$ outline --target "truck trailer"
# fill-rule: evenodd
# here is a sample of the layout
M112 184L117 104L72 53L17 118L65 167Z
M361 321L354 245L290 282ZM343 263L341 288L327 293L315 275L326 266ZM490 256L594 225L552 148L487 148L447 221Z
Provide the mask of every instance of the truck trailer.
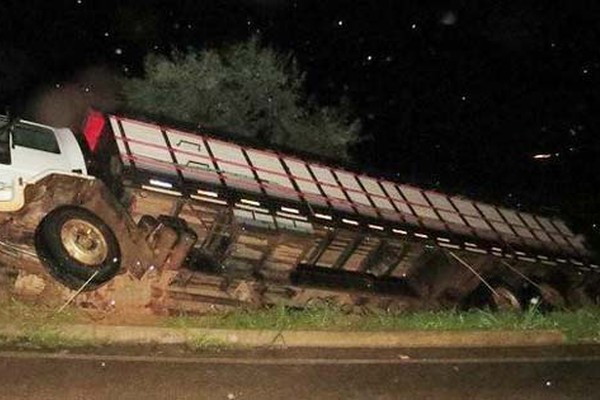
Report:
M349 310L383 309L392 311L480 307L520 310L535 302L549 308L577 307L598 302L600 273L596 255L587 247L584 237L574 232L561 217L531 213L425 189L275 150L237 143L201 129L188 130L126 116L90 111L80 133L26 121L1 119L0 138L0 262L13 288L35 280L41 294L47 286L60 288L64 296L81 292L79 304L103 308L130 285L140 306L155 313L191 312L284 304L295 308L331 302Z

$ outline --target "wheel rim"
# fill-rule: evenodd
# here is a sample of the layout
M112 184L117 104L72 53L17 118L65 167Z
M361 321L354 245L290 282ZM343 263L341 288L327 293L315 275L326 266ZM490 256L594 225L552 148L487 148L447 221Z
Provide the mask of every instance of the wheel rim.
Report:
M522 310L521 304L516 296L513 292L508 289L504 287L496 287L493 297L495 304L499 310Z
M105 238L101 231L94 225L84 220L78 219L71 219L62 226L60 234L62 243L68 254L73 258L79 262L86 265L93 266L101 264L108 257L108 246Z

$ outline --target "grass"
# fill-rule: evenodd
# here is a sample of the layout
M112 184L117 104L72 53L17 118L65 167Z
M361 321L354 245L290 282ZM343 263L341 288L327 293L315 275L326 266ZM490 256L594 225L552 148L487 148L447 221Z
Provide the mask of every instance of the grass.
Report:
M58 314L56 308L40 305L35 305L13 299L9 299L0 303L0 326L10 326L19 331L19 336L7 335L0 335L0 345L23 348L48 349L85 346L91 343L81 340L67 337L60 332L59 325L84 322L85 317L74 309L67 309Z
M420 312L397 314L382 312L370 312L362 314L349 314L336 307L327 305L300 310L284 307L276 307L258 310L235 310L227 313L198 316L183 315L161 319L157 324L164 326L183 329L196 328L272 330L388 331L424 330L429 331L510 330L520 331L554 329L562 331L570 343L585 342L600 343L600 307L582 309L575 311L558 311L545 313L533 308L526 312L520 313L479 310L464 312L450 311ZM75 308L67 308L60 314L53 308L12 300L0 302L0 327L12 325L21 332L17 338L0 337L0 344L42 349L48 349L84 346L94 344L63 336L59 329L62 324L91 323L90 318ZM225 345L206 336L190 337L190 345L197 350Z
M185 328L244 329L269 330L304 330L393 331L421 330L430 331L508 330L515 330L519 331L553 329L562 331L570 342L590 341L600 343L600 308L590 308L573 311L559 311L543 313L536 309L521 313L511 312L493 312L486 310L478 310L458 312L452 311L418 312L402 314L393 314L382 312L372 312L364 315L348 314L334 307L327 306L302 310L298 310L282 307L254 311L237 310L221 315L210 315L197 317L187 316L170 317L166 321L167 326Z
M197 336L193 336L188 339L187 344L190 349L195 351L202 350L221 349L234 348L238 348L241 346L237 346L228 342L222 341L218 339L211 337L207 335L199 335Z
M44 305L38 305L10 298L0 303L0 323L15 323L35 325L41 323L53 323L57 324L66 323L75 323L83 320L83 315L73 308L67 308L58 314L58 308Z

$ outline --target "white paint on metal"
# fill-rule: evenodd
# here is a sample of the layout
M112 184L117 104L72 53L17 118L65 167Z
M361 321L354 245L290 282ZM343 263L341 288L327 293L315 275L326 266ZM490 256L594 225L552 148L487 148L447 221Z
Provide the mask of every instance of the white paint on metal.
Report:
M112 131L116 140L117 146L121 157L120 157L125 166L127 166L131 163L127 155L127 151L124 140L121 133L118 122L118 118L115 116L109 116L109 122L111 126Z
M165 194L181 197L182 193L178 191L165 189L146 185L142 185L142 189L160 193Z
M239 200L241 201L239 202L243 202L242 203L258 207L262 206L261 205L261 203L257 201L243 198Z
M503 215L505 220L510 224L514 226L524 226L524 222L520 219L515 211L504 208L498 208L498 211Z
M241 147L211 138L206 140L215 158L218 167L225 179L227 186L248 190L255 192L260 192L260 186L255 177L243 154Z
M553 219L552 222L564 236L574 236L573 232L569 229L563 221L559 219Z
M326 195L330 198L343 200L346 202L347 200L342 190L337 183L334 177L329 169L316 165L310 165L309 167L312 171L318 181L321 185L321 188ZM347 209L351 209L350 205L346 206L338 203L336 208Z
M394 204L401 213L409 215L414 215L412 211L408 205L404 200L398 191L397 187L392 182L386 181L381 181L382 185L389 195Z
M455 244L445 243L439 243L438 245L441 247L453 249L460 249L460 246Z
M268 210L264 208L252 206L241 203L235 203L235 207L244 209L249 210L255 211L261 213L269 213L269 210Z
M373 202L377 208L390 211L395 211L395 210L391 201L385 194L375 179L368 177L359 175L358 179L364 187L370 198Z
M211 159L210 154L203 141L203 137L195 134L186 133L171 129L166 129L166 133L174 155L178 163L181 167L181 173L185 179L207 181L214 183L220 183L218 173Z
M212 197L208 197L196 195L191 195L190 197L193 199L200 201L207 202L215 204L223 205L227 205L228 204L226 201L218 199L216 199Z
M164 141L160 127L127 119L122 119L121 123L124 133L121 139L126 141L132 155L136 158L135 162L138 167L143 166L145 169L157 172L176 174L176 168L172 163L172 159L169 151ZM149 160L157 160L162 167L158 167L157 163L149 162Z
M375 230L383 231L384 229L384 227L379 225L372 224L368 224L368 227Z
M212 191L202 190L198 189L197 192L200 195L207 196L215 198L217 198L219 197L218 193Z
M343 171L335 170L334 172L342 186L345 189L348 196L352 202L365 206L367 210L373 208L370 201L368 197L361 187L353 174Z
M173 188L173 184L169 182L164 181L157 179L150 179L149 182L151 185L160 187L162 188L171 189Z
M325 199L318 199L314 197L322 195L317 184L313 179L305 164L302 162L289 158L282 158L299 188L302 193L310 195L315 195L311 198L310 202L314 204L325 204Z
M255 172L263 183L268 194L276 196L280 198L298 200L298 195L294 187L290 177L285 170L277 155L272 153L250 149L246 149L246 153L252 164L256 168Z
M529 257L518 256L517 259L528 262L532 263L536 263L538 261L535 258Z
M486 250L475 248L470 247L466 247L465 250L471 252L481 254L487 254L488 252Z
M307 221L308 219L307 217L296 214L287 213L279 211L277 211L276 214L283 217L292 219L296 220Z

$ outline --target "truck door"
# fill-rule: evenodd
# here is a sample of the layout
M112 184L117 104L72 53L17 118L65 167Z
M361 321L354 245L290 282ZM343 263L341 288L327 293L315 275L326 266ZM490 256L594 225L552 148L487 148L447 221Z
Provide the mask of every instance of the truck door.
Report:
M71 168L69 160L61 151L55 134L53 130L43 127L25 124L16 124L12 130L11 147L11 164L16 176L26 181L39 176L53 172L71 172Z
M14 125L9 129L0 129L0 211L10 212L18 210L23 206L24 198L24 189L27 182L32 179L53 172L70 172L70 164L67 158L62 155L55 133L50 129L34 125L18 123Z

